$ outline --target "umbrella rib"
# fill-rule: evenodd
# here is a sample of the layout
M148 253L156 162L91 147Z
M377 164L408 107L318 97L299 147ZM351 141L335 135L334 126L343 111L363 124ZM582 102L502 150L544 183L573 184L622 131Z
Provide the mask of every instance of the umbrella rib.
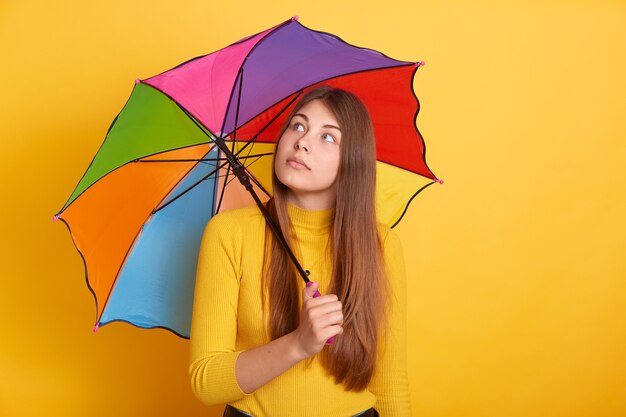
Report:
M96 328L100 326L100 320L105 311L114 288L127 259L130 253L142 232L144 227L151 217L155 215L159 211L170 204L174 201L182 196L182 194L155 210L152 210L135 235L124 256L121 262L112 285L109 290L106 298L103 304L103 307L99 317L97 317ZM195 164L176 184L170 191L174 189L198 164ZM159 203L163 201L169 194L169 192L163 197ZM184 192L183 194L187 192L198 184L199 182L192 187ZM206 154L210 153L213 148L212 146ZM216 172L219 168L212 172Z
M418 136L418 139L421 143L423 151L422 158L424 165L431 175L424 175L436 181L439 181L435 174L431 170L426 161L426 143L422 135L417 126L417 118L421 109L421 105L417 96L413 88L415 77L420 66L421 65L417 65L412 74L410 83L409 88L417 105L417 108L414 116L413 117L413 126Z
M251 141L255 141L261 133L265 131L278 117L284 113L287 108L288 108L299 98L303 91L299 90L289 102L289 103L280 110L262 129L260 129L258 133L249 140Z
M264 195L265 193L268 197L272 197L271 196L267 190L265 189L251 172L248 168L253 164L262 158L259 156L248 164L249 165L243 167L245 171L249 174L248 177L249 178L263 191ZM247 159L253 156L249 154L245 156L242 158L247 160ZM256 138L256 137L249 142L247 143L251 143L255 142ZM250 147L250 152L252 149L252 147Z
M261 133L263 133L268 127L272 125L274 121L284 113L286 109L287 109L300 97L303 92L302 88L297 93L293 93L294 97L275 115L272 119L257 132L248 142L255 141ZM254 117L250 119L247 123L257 117L264 112L268 110L267 108L261 112Z
M249 154L246 156L241 156L241 154L246 148L250 147L250 151L251 153L252 147L257 140L260 134L264 131L281 115L286 111L291 105L302 93L300 90L269 122L265 125L249 140L246 143L235 155L239 159L246 159L253 156ZM270 193L266 190L247 168L248 167L244 166L245 171L251 175L247 176L269 197L271 197ZM261 158L257 158L257 159L248 165L249 166ZM259 154L259 156L264 156L268 154ZM233 150L234 148L234 140L233 142Z
M273 155L273 153L251 154L253 155L241 156L241 154L250 146L249 152L252 152L252 147L257 140L260 134L264 132L269 126L293 104L300 96L303 93L301 89L281 110L248 141L234 154L239 159L246 159L256 157L255 161L249 164L248 166L255 162L263 156ZM261 184L250 172L244 165L244 169L250 174L249 177L268 197L271 197L270 193ZM235 141L233 140L232 148L234 151L234 145ZM230 184L232 181L232 177L231 180L226 185ZM220 158L218 159L222 160L225 158Z
M235 155L238 159L245 159L246 157L242 157L241 154L246 148L250 147L251 152L251 148L257 140L260 134L263 132L299 98L302 93L301 89L285 106L244 145ZM244 169L250 174L249 177L268 197L271 197L270 193L264 188L256 178L252 175L248 169L244 165ZM265 154L259 154L259 156L265 156ZM256 160L251 163L248 166L252 165ZM249 155L250 157L253 155ZM234 142L233 147L234 149Z
M233 135L233 143L231 151L234 153L234 142L236 141L237 137L237 129L238 121L240 106L241 98L241 94L243 87L243 65L242 65L239 70L238 76L239 80L239 84L237 102L235 116L235 125Z
M226 165L230 165L227 160L210 173L195 183L190 187L174 198L164 205L153 211L153 214L159 211L167 206L176 200L206 179L217 172ZM183 107L174 101L177 105L190 119L197 127L204 131L203 126ZM243 151L251 142L248 142L239 152ZM214 137L209 136L210 140L215 143ZM221 160L226 160L223 158L217 158ZM234 148L234 140L233 142L233 150ZM219 174L217 177L219 178Z
M256 179L252 174L247 168L249 167L260 159L260 157L258 157L253 161L249 164L250 165L244 167L246 170L250 175L250 179L256 184L260 186L259 182ZM236 177L235 177L231 175L231 177L229 181L228 182L229 185ZM261 187L266 194L268 193ZM271 155L271 153L269 153L265 155Z
M145 327L132 322L132 321L124 319L113 319L104 323L107 324L117 322L125 323L133 326L140 329L162 329L168 331L177 336L184 339L190 339L190 336L186 336L171 328L170 327L158 325L154 326Z
M255 44L252 47L247 53L240 65L240 70L242 69L246 62L248 58L256 48L283 27L291 23L294 19L290 19L285 21L281 24L276 26ZM221 131L223 132L233 98L234 89L231 90L221 127ZM236 85L237 80L234 84Z
M249 177L254 184L268 197L271 197L270 193L263 187L260 183L253 175L249 175ZM251 172L247 169L246 167L246 172ZM253 161L249 166L253 163L257 161ZM257 160L259 159L261 158L257 158Z
M64 218L58 218L67 228L70 234L73 243L75 248L78 252L80 256L83 263L86 283L89 290L94 298L96 309L96 320L95 325L97 325L99 320L98 298L95 291L91 285L89 278L89 272L87 267L87 263L85 257L83 253L80 249L76 241L75 237L69 224Z
M407 202L402 213L398 219L390 228L394 229L401 220L402 220L414 198L421 192L429 186L435 183L437 181L433 181L425 185L418 190L413 195Z
M114 167L101 175L100 177L87 187L78 195L72 201L72 203L77 200L92 187L105 177L115 171L128 165L128 164L140 162L149 162L146 160L141 159L174 151L199 146L213 141L211 139L207 142L192 143L175 148L159 150L122 163L122 164ZM86 175L89 170L94 164L96 158L95 155L92 161L81 178L80 183ZM66 202L62 209L55 214L59 215L64 212L71 205ZM197 161L192 159L188 162L192 162ZM100 152L102 145L96 154ZM204 131L203 133L210 138Z
M223 199L227 185L231 182L228 181L229 174L231 169L231 165L227 163L227 168L226 173L224 176L224 180L220 195L216 209L216 213L220 211L223 200Z
M271 197L270 193L266 189L247 168L259 160L264 156L269 156L274 154L272 153L264 153L260 154L256 154L237 158L242 159L257 158L251 162L246 166L243 167L249 175L249 178L261 191L269 197ZM229 179L226 185L229 185L236 177L231 174ZM250 142L247 143L250 144Z
M216 162L227 161L227 158L202 158L198 159L170 159L148 160L142 160L142 159L134 161L140 163L149 163L172 162ZM252 154L245 156L238 157L241 159L254 158L265 156L272 155L272 153L262 153L260 154Z
M222 168L228 164L227 160L220 165L216 167L216 168L186 189L179 194L163 205L152 211L152 214L154 214L168 206L201 183L217 172Z
M237 138L237 128L240 105L241 93L243 86L243 66L241 66L238 73L238 96L235 117L235 129L233 133L233 139L231 145L231 154L235 154L235 145ZM226 188L229 183L228 178L231 171L231 164L229 164L227 168L222 187L219 200L216 208L216 212L219 212L221 208ZM236 83L237 86L237 80Z
M275 116L249 140L245 142L248 142L234 155L238 157L240 153L244 151L247 147L253 144L257 139L259 135L263 132L279 117L284 113L286 109L290 107L292 103L296 101L304 91L300 90ZM183 107L179 105L179 107L184 113L188 115L192 121L194 123L202 130L203 127L199 124L191 114ZM212 137L210 141L214 141Z
M237 103L235 117L235 128L233 134L233 139L231 145L231 154L235 155L235 145L237 137L237 128L238 120L240 105L241 94L243 86L243 66L241 66L238 75L239 83ZM216 213L220 211L224 196L227 185L231 182L228 181L229 174L231 170L231 164L229 164L227 168L220 196L216 210Z

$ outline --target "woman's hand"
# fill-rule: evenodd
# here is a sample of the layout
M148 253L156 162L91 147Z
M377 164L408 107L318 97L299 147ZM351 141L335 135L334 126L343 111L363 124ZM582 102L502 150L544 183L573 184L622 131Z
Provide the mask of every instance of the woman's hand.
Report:
M295 347L301 359L305 359L316 354L322 350L327 340L336 335L343 333L343 320L342 305L337 296L333 294L323 295L316 297L313 296L318 289L320 283L311 281L308 286L303 289L303 301L299 326L293 333L296 346Z

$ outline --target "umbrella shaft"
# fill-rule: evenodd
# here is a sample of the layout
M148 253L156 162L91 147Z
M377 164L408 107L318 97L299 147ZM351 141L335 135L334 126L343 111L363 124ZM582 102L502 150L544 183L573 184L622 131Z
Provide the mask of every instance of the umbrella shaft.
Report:
M278 240L289 256L303 280L307 283L309 282L308 271L305 271L300 264L287 243L283 235L271 217L264 204L263 204L254 190L249 177L246 172L245 169L236 156L230 151L223 138L217 137L215 140L216 144L225 155L232 168L234 173L244 187L251 195L264 216L274 235Z

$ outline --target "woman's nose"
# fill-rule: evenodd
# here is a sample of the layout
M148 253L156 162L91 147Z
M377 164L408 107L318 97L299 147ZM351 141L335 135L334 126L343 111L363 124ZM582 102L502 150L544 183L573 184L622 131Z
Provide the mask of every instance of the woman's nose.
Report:
M305 152L309 152L310 148L310 146L308 143L308 139L306 134L302 136L295 142L295 146L296 150L298 150L302 148Z

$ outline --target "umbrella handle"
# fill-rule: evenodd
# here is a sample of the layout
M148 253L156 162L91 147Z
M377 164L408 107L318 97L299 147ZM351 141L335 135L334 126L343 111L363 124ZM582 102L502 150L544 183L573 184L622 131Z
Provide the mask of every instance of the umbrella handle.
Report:
M328 345L333 344L336 336L334 336L330 338L326 341L327 346ZM322 295L318 292L320 291L316 291L314 295L313 294L313 298L317 298L318 297Z

